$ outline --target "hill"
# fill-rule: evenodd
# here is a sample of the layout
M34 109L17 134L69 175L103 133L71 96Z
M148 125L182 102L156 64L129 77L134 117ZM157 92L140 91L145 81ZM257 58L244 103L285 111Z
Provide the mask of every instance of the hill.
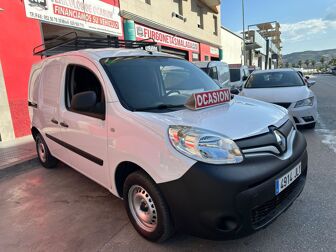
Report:
M315 60L317 64L318 63L319 63L321 58L324 57L326 63L330 61L331 59L336 58L336 49L330 49L326 50L316 51L311 51L297 52L285 55L283 55L283 61L292 64L297 64L300 59L303 63L304 62L307 60Z

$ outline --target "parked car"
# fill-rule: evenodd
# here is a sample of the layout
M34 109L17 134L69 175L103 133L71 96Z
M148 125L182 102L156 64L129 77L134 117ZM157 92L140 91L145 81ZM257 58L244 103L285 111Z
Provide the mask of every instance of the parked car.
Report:
M247 66L233 65L230 64L229 66L230 76L230 82L229 84L231 88L236 88L240 90L250 74Z
M299 73L293 69L277 69L273 70L256 71L251 74L243 88L243 89L240 95L268 102L273 103L288 109L290 115L292 115L296 125L304 125L310 128L314 128L317 120L317 100L315 95L309 87L316 83L313 81L308 81Z
M250 74L255 71L257 70L261 70L261 68L256 66L249 66L248 68L249 74Z
M115 195L123 199L127 213L135 229L145 238L152 241L162 241L167 239L178 229L192 234L210 239L236 238L250 234L268 225L290 206L302 191L306 180L307 168L307 155L305 138L293 125L285 109L257 100L236 96L230 102L230 95L227 89L220 89L212 79L192 63L174 56L158 52L149 52L140 49L109 48L72 51L45 58L32 67L29 83L29 109L31 117L32 134L36 142L38 157L42 165L47 168L55 167L59 159L98 183ZM75 44L88 46L88 40ZM194 109L184 106L189 103L195 105ZM62 51L59 45L57 52ZM47 50L40 51L45 55Z
M195 61L194 64L201 69L213 79L221 87L229 87L230 78L230 74L228 64L224 62L218 61Z

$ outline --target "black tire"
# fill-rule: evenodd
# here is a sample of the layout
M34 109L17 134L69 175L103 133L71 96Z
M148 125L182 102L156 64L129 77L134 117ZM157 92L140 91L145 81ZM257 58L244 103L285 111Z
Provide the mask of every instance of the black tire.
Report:
M38 134L35 139L36 143L36 147L37 153L39 160L43 167L50 169L56 167L58 163L58 160L54 157L51 154L47 145L42 136L43 135ZM42 149L43 147L43 151Z
M316 122L306 125L305 126L306 129L314 129L316 125Z
M141 171L137 171L130 174L126 179L123 188L123 197L126 210L130 220L132 224L139 234L149 241L156 242L162 242L170 238L174 233L174 227L170 215L168 206L163 197L156 184L148 175ZM142 191L138 191L137 194L143 194L144 198L148 196L149 202L153 202L152 206L153 206L156 211L156 217L154 221L156 220L155 225L151 231L147 230L142 227L137 221L134 215L135 208L133 208L133 214L131 209L133 203L130 203L129 196L134 191L134 187L145 189ZM140 206L138 211L142 211ZM152 212L150 208L147 212ZM135 199L131 195L132 199Z

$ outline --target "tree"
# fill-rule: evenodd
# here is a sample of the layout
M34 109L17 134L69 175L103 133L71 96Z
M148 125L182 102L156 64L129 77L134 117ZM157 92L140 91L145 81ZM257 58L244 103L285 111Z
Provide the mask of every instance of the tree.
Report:
M289 62L286 62L285 65L286 68L289 68Z
M307 60L305 60L305 64L308 69L309 67L310 62L307 58Z
M336 58L332 58L329 63L329 65L334 66L336 66Z
M302 65L302 60L299 60L298 63L298 65L301 69Z
M316 65L316 62L317 61L313 60L312 59L311 64L313 67L314 69Z
M323 57L321 57L320 61L322 65L323 66L324 66L325 58Z

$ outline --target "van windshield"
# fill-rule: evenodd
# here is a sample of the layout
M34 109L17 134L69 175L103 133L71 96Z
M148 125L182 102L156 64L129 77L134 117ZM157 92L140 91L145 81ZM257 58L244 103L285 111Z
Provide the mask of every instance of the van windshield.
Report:
M132 57L106 58L99 60L105 70L123 106L132 111L152 111L157 112L169 110L183 109L188 98L194 93L219 89L218 85L206 74L196 66L184 60L174 58L141 56L143 57Z

